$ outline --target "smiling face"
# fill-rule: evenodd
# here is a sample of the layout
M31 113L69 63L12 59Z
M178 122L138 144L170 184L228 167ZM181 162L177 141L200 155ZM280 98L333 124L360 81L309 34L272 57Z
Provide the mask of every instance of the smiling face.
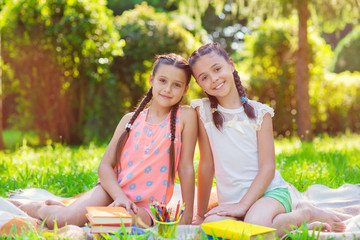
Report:
M180 101L186 92L188 88L186 82L187 78L186 74L184 70L174 66L166 64L161 64L158 68L154 76L151 75L149 80L150 84L153 88L153 103L155 102L163 107L171 107Z
M234 65L231 59L227 60L223 57L219 55L214 52L207 54L202 56L197 59L195 63L192 67L192 72L199 86L208 94L216 97L221 98L233 93L237 94L236 88L233 75Z

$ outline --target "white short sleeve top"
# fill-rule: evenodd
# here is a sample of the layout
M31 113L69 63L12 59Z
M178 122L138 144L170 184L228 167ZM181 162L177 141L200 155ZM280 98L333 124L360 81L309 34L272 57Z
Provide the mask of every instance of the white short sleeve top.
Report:
M203 99L196 99L191 101L191 106L194 108L198 107L200 117L205 127L209 140L214 160L217 191L219 203L238 203L246 193L257 174L259 170L258 159L257 132L260 130L264 115L269 112L274 117L274 110L266 105L249 99L249 104L254 107L256 119L249 119L244 111L243 107L236 109L226 109L218 104L218 109L224 117L224 123L221 131L217 129L212 120L212 116L209 98ZM265 192L278 188L287 188L287 184L284 180L279 172L275 169L275 176Z

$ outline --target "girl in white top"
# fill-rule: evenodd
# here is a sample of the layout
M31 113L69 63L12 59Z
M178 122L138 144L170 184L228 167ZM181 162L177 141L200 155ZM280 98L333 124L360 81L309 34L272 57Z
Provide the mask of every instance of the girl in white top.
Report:
M190 57L189 62L193 75L199 85L207 94L209 98L193 100L191 104L197 110L199 121L199 131L198 140L200 152L200 161L198 171L198 201L197 216L193 219L193 224L201 224L205 218L206 222L217 221L230 218L260 225L276 228L276 233L279 237L285 234L284 229L291 230L291 226L300 226L304 221L311 222L319 221L324 223L322 229L337 231L345 231L345 226L335 214L321 210L309 204L292 212L291 205L291 199L286 183L280 174L275 168L275 155L272 123L273 109L264 104L247 99L239 77L232 60L228 55L217 43L207 44L194 51ZM207 212L207 204L209 199L214 173L216 177L217 190L219 205Z

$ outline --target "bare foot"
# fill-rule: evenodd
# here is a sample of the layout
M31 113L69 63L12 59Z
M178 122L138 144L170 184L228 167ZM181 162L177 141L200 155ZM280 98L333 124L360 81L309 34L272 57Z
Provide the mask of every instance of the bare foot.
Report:
M39 215L39 209L43 207L44 206L46 206L44 202L39 202L33 201L35 202L25 203L27 204L22 204L19 208L25 212L30 216L36 218L41 219Z
M330 231L337 232L343 232L346 230L346 226L345 225L337 215L332 212L321 209L317 207L312 206L311 209L311 217L310 217L312 221L309 222L318 221L319 221L325 224L326 223L330 225Z
M65 207L66 205L63 203L62 202L50 199L49 199L45 201L45 204L48 205L57 205Z
M318 221L307 224L307 228L310 230L316 230L318 231L319 229L324 232L329 232L331 231L331 227L328 223L316 222ZM320 228L321 226L321 230Z

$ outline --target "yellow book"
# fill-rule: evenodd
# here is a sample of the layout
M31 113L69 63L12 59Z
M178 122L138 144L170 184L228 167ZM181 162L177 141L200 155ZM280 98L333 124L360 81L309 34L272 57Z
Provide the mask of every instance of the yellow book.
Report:
M210 236L215 236L219 238L226 239L231 239L236 240L234 239L248 240L255 239L257 236L275 231L277 229L247 223L233 220L224 220L222 221L207 223L202 224L201 227L206 234Z

